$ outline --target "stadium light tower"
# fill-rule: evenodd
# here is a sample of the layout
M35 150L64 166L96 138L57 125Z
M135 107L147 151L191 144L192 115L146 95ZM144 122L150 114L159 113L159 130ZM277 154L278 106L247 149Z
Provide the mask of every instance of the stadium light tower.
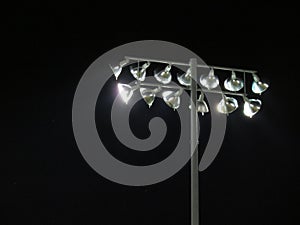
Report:
M217 106L217 110L221 113L228 115L238 109L238 103L236 99L228 96L233 96L242 97L244 102L243 109L244 116L251 118L260 110L262 103L260 99L250 99L247 97L246 80L246 75L252 76L252 92L259 95L268 89L269 85L261 81L257 74L257 71L216 66L198 65L196 58L191 58L188 63L143 58L131 57L126 56L119 64L114 66L110 66L117 80L120 75L123 67L131 63L137 63L137 67L131 67L130 72L137 81L133 86L126 84L118 84L119 93L124 102L127 104L134 92L139 89L141 95L150 108L151 107L158 92L162 92L162 96L165 103L170 107L175 110L180 106L180 96L184 90L190 91L190 111L191 115L190 124L191 134L190 139L191 161L191 225L199 225L199 204L198 149L198 123L197 119L198 113L204 114L210 112L204 98L205 93L212 93L219 94L223 97ZM146 72L151 63L158 63L165 64L165 68L154 75L158 83L149 83L145 82ZM170 85L172 78L171 70L173 66L184 66L188 69L182 74L176 76L180 86ZM215 70L231 71L231 76L226 79L223 86L227 90L214 90L221 85L219 79L215 74ZM199 68L209 68L209 73L198 77L196 69ZM243 78L237 77L236 72L243 73ZM200 85L196 82L199 78Z

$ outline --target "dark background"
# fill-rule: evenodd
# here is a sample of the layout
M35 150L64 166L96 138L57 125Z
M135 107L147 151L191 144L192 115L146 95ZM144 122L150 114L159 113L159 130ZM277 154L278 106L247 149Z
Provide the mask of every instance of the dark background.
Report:
M201 206L202 224L208 225L245 224L299 224L299 150L297 136L298 118L298 62L299 18L296 7L285 2L254 5L249 2L237 3L227 2L222 4L186 2L185 7L175 3L166 6L147 2L108 5L81 3L62 4L48 3L19 3L13 6L5 18L4 35L8 40L3 43L5 48L5 67L9 70L2 85L8 105L10 119L4 119L4 127L8 144L3 150L5 156L4 195L1 206L5 216L1 218L1 224L132 224L190 224L189 189L189 169L188 164L176 175L161 183L145 187L129 187L110 182L93 171L83 159L76 145L72 130L71 112L74 93L81 76L91 63L105 52L122 44L137 40L154 39L174 42L188 48L196 53L208 64L258 70L261 77L270 82L270 89L261 96L263 104L262 110L251 120L244 118L240 109L229 117L225 139L221 150L214 162L201 176ZM163 115L174 128L172 134L177 135L176 116L171 110L163 108ZM147 156L132 155L131 163L149 162ZM174 144L167 141L162 150L170 153ZM147 124L139 115L138 109L133 111L136 121ZM159 115L162 104L157 104L152 115ZM146 129L137 134L143 138L147 137ZM151 158L166 156L158 151ZM101 131L101 117L98 113L98 127ZM113 148L114 155L123 149ZM129 160L127 154L117 156ZM106 138L107 142L115 140Z

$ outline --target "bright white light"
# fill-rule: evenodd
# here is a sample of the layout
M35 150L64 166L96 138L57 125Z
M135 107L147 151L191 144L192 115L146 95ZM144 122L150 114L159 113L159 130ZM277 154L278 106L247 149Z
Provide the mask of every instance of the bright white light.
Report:
M188 86L192 85L191 84L192 79L191 78L191 72L190 67L184 74L180 75L177 76L177 79L181 85Z
M217 110L221 113L226 114L232 113L234 111L238 108L238 105L237 100L231 97L228 97L224 96L217 106Z
M201 85L202 85L208 89L212 89L216 88L219 84L219 80L217 76L214 75L214 71L212 68L209 73L210 74L205 74L200 76L200 81Z
M146 103L148 104L149 108L151 107L155 99L156 95L156 91L152 89L146 88L140 88L140 91L141 95Z
M237 77L236 76L235 72L233 70L232 73L231 77L226 79L224 82L224 86L227 90L232 91L237 91L241 90L244 86L243 80Z
M118 84L118 87L119 93L123 101L127 104L129 100L132 96L133 95L133 91L131 86L126 84Z
M179 108L180 104L180 96L176 95L176 92L172 91L164 91L162 94L164 100L167 105L175 110L175 109Z
M140 81L144 81L146 77L146 69L150 66L150 62L147 62L143 64L141 68L137 67L133 68L130 69L130 71L135 79L139 80Z
M129 60L127 59L124 60L119 63L119 65L113 66L110 65L110 67L112 70L115 76L116 80L117 80L122 71L122 69L125 65L129 63Z
M171 68L171 65L167 65L165 69L154 75L154 76L158 82L159 82L163 84L169 84L171 82L172 78L172 76L170 72Z
M110 66L115 76L116 80L117 80L122 71L122 67L118 65L119 66L114 66L113 68L110 64Z
M260 100L256 99L246 99L244 104L244 108L243 112L247 117L252 118L253 116L254 115L260 110L262 102Z
M268 89L269 85L266 83L261 82L259 77L255 74L252 74L254 80L252 84L252 91L257 94L261 94L262 93Z
M252 91L257 94L261 94L262 92L266 91L269 86L267 83L263 83L260 81L254 81L252 84Z

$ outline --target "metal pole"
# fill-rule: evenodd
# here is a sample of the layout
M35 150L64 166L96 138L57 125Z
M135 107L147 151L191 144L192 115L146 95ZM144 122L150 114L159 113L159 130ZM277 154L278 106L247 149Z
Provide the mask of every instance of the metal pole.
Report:
M191 152L194 152L191 158L191 225L199 225L199 187L198 172L199 174L198 167L198 134L197 136L198 131L197 116L198 116L197 111L197 82L196 84L197 76L197 61L195 58L191 58L193 59L190 59L190 64L192 81L191 86L191 94L190 98L191 104L191 141L190 139L191 145Z

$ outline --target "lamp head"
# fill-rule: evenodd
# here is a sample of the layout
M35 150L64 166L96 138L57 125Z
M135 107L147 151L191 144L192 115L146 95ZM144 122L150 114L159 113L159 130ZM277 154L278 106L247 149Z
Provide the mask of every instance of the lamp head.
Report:
M191 78L191 72L190 68L186 71L187 72L181 75L178 74L177 79L181 85L188 86L192 85L191 84L192 79Z
M117 80L122 71L122 68L129 63L129 60L127 59L124 60L119 63L120 64L115 66L109 65L115 76L116 80Z
M171 68L171 65L170 64L166 66L165 69L155 74L154 76L158 82L162 83L163 84L169 84L171 82L172 78L172 76L170 72Z
M127 104L129 100L132 96L135 89L131 86L127 84L120 84L119 82L118 87L119 93L123 101Z
M130 68L130 72L131 72L134 78L140 81L144 81L146 76L146 69L150 66L150 62L147 62L143 64L141 68L137 67L132 67Z
M212 68L209 73L210 74L204 74L200 76L200 81L201 85L202 85L208 89L212 89L216 88L219 84L219 80L217 76L214 75L214 69Z
M253 74L253 78L254 80L252 84L252 91L257 94L261 94L262 93L268 89L269 85L266 83L261 82L259 77L255 74Z
M151 107L155 99L156 95L156 93L160 91L161 89L160 87L153 89L142 87L141 86L140 91L141 95L146 103L148 104L149 108Z
M220 113L227 114L234 112L238 107L238 105L237 100L231 97L228 97L226 96L224 94L222 99L217 106L217 109Z
M227 90L232 91L237 91L241 90L244 86L243 80L237 77L236 76L235 72L233 70L232 73L231 77L226 79L224 82L224 86Z
M208 113L209 111L208 107L205 101L204 100L204 93L203 95L202 91L197 101L197 111L201 113L203 117L204 113Z
M180 96L181 92L169 91L165 91L162 93L163 99L167 105L175 110L175 109L179 108L180 104Z
M250 118L251 118L260 110L262 103L260 100L256 99L249 99L245 97L244 98L244 107L243 111L244 115L245 115Z

